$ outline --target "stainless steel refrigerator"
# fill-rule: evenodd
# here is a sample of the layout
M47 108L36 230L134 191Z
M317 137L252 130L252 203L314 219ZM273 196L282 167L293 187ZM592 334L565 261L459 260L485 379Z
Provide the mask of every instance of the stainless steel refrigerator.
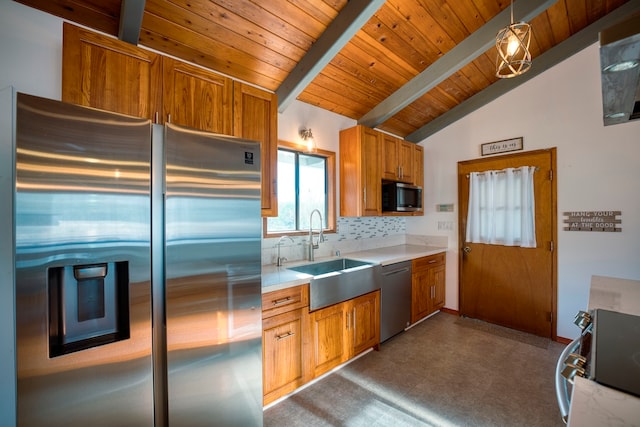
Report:
M15 106L15 189L14 194L17 421L18 426L262 426L261 290L260 285L260 150L257 142L206 133L171 125L152 125L150 121L21 94L12 95Z

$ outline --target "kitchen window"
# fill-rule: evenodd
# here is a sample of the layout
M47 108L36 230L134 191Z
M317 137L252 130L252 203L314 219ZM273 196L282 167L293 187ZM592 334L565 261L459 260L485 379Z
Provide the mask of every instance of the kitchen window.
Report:
M299 145L283 141L279 141L277 164L278 176L277 196L278 200L278 216L264 219L265 237L276 237L280 235L308 234L310 214L314 209L318 209L322 215L324 232L335 232L335 152L318 149L316 153L304 153ZM314 230L318 229L318 219L316 216L313 221Z

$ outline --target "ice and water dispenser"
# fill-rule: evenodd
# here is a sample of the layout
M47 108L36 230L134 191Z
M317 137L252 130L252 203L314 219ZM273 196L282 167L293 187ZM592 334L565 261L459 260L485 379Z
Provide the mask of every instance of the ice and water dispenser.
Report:
M63 266L48 268L49 310L49 348L50 358L129 338L130 333L129 322L129 290L128 262L122 261Z

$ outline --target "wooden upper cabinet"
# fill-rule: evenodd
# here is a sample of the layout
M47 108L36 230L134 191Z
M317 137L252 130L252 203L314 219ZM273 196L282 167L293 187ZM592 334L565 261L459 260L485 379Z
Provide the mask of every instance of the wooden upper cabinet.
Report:
M149 119L161 124L165 121L201 130L256 140L261 143L262 192L261 198L262 216L277 216L277 96L273 93L241 83L202 68L148 51L110 37L101 35L64 23L62 101Z
M413 172L413 184L424 188L425 185L424 180L424 149L421 145L413 144L414 145L413 150L414 150L413 159L414 163Z
M360 125L340 131L340 212L342 216L376 216L381 215L381 134L364 126Z
M234 82L234 93L233 97L234 103L234 135L240 137L259 141L262 145L261 155L262 175L262 216L278 216L277 201L277 95L239 82Z
M231 135L233 128L233 80L193 65L165 57L163 61L163 120L172 123L210 132Z
M414 144L392 136L387 134L382 134L382 146L383 150L382 161L382 179L387 180L405 182L410 183L414 182Z
M63 29L62 94L62 101L154 120L155 113L161 111L161 91L162 57L157 54L109 37L94 33L64 22Z
M419 186L423 188L422 195L422 203L423 209L418 212L413 212L414 216L424 216L424 191L425 187L424 178L424 148L421 146L413 143L414 147L414 179L413 184Z

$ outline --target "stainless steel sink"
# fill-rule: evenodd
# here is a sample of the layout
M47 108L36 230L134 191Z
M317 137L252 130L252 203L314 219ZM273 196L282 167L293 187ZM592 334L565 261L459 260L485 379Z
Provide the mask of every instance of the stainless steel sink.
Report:
M294 267L288 267L288 269L316 276L323 275L328 273L340 271L362 266L369 266L373 263L345 258L338 259L315 263L301 265Z
M368 262L346 258L341 258L327 261L287 267L291 270L311 275L310 284L310 309L314 310L348 300L375 290L380 289L381 277L380 265Z

